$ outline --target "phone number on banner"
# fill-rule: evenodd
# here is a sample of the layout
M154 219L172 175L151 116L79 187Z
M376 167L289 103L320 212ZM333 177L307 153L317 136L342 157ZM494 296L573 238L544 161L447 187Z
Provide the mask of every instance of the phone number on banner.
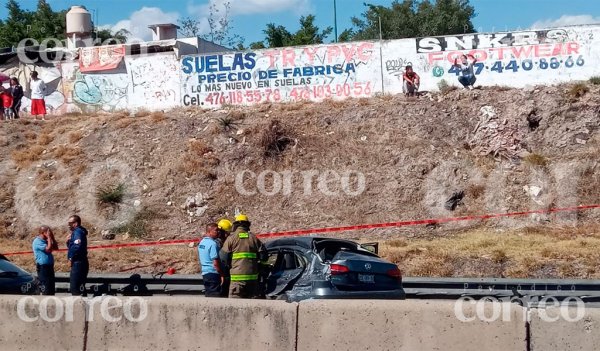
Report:
M281 101L281 94L279 89L266 89L262 90L252 90L208 93L205 99L205 102L215 105L224 104L242 104L249 103L272 102L276 102Z
M338 97L357 97L370 96L372 93L371 82L362 83L356 82L355 83L331 85L323 85L299 87L295 87L290 90L288 94L290 100L307 100ZM265 102L277 102L282 101L282 91L279 89L258 89L254 90L235 91L225 92L211 92L206 95L205 102L212 105L233 104L249 104Z
M563 66L567 68L580 67L584 65L585 61L581 55L576 59L570 56L566 60L560 59L557 57L553 57L549 59L543 58L535 61L531 59L522 60L519 65L518 60L512 60L507 63L500 61L495 61L491 66L481 62L474 63L474 68L475 74L480 74L482 71L487 70L498 73L509 72L518 72L519 70L530 71L535 67L542 70L553 69L557 69ZM448 73L459 75L461 70L453 65L448 71Z
M353 82L355 83L331 85L322 85L299 88L293 88L289 95L294 100L308 100L328 98L339 97L369 97L372 93L371 82Z

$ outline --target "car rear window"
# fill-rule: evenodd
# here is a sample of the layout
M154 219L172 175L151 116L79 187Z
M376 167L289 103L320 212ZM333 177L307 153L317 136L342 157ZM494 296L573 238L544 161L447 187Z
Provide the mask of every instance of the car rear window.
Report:
M331 261L335 257L338 252L342 251L358 253L373 257L378 257L378 256L364 249L360 248L358 244L351 242L347 241L329 240L325 240L321 241L315 241L315 251L323 261Z

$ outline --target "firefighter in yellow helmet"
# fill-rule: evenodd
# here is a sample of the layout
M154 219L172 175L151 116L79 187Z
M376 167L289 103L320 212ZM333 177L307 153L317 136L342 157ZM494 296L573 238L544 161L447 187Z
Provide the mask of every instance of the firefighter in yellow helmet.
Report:
M221 267L224 277L221 287L221 297L227 297L229 292L230 280L230 268L228 256L222 249L226 240L230 234L233 228L233 224L230 220L226 219L222 219L217 222L217 229L218 237L216 240L219 247L219 256L221 263Z
M223 244L233 229L233 224L230 220L226 219L222 219L217 222L218 229L219 239L221 239Z
M266 262L268 257L266 249L260 240L255 235L250 232L250 222L245 214L238 214L235 218L233 225L233 233L228 237L223 246L222 250L229 255L231 259L229 297L232 298L255 298L258 294L259 266L261 262Z

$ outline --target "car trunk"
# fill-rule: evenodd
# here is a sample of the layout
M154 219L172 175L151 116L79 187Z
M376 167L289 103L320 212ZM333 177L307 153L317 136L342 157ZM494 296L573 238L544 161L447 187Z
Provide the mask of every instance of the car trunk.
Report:
M339 290L354 291L359 291L368 290L373 291L392 290L400 288L401 282L397 266L378 257L372 256L361 252L339 251L334 257L330 265L331 273L331 281Z

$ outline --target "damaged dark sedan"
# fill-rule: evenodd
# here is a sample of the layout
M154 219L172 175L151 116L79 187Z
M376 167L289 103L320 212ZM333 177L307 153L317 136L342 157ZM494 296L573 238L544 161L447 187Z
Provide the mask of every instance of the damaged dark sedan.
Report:
M37 286L36 282L33 276L11 262L4 256L0 254L0 294L31 294L36 292Z
M296 301L314 298L319 299L329 298L376 299L405 299L405 294L402 285L401 272L397 266L377 256L377 245L361 244L347 240L318 237L299 237L278 239L265 243L269 253L270 272L266 284L266 298Z

